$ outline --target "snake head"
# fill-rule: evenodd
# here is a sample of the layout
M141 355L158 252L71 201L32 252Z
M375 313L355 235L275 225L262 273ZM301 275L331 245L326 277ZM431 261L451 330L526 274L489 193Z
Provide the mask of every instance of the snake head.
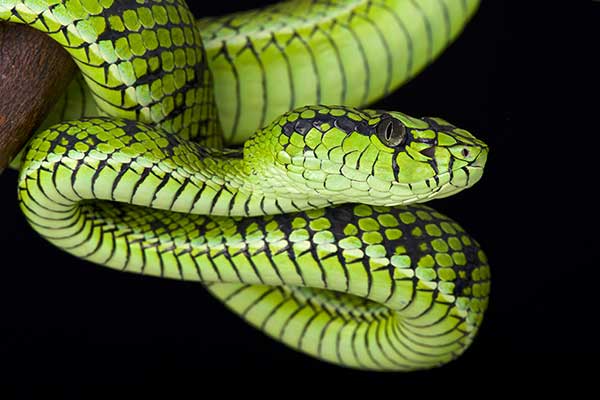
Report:
M426 201L450 195L471 186L480 179L486 161L488 149L485 144L463 129L458 128L439 118L414 118L399 112L362 110L346 107L308 106L288 113L260 132L246 147L246 152L257 151L256 142L263 142L261 147L269 152L275 168L280 173L270 174L276 179L264 181L275 191L296 192L299 196L308 193L321 195L329 203L358 202L374 205L392 205Z

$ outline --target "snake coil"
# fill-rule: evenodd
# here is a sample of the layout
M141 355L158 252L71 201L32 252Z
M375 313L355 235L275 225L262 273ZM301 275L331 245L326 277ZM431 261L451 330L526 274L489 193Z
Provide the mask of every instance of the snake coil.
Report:
M395 89L429 63L455 38L477 7L477 0L399 0L289 1L258 10L196 21L183 0L150 1L76 0L0 0L0 20L27 24L47 33L70 53L81 72L39 132L34 135L21 156L18 192L21 208L31 227L56 246L83 259L123 271L202 282L209 291L248 322L291 347L330 362L354 368L409 371L440 365L459 356L473 340L487 305L490 278L488 262L478 243L451 219L420 203L454 194L478 182L487 158L487 146L468 132L438 118L414 118L400 112L356 109ZM245 143L243 148L222 149L223 144Z

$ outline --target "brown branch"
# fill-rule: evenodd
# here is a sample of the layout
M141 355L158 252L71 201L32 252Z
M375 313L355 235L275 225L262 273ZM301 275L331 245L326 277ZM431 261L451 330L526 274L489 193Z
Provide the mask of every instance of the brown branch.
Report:
M4 170L42 121L74 75L76 66L68 54L47 35L26 26L0 22L0 173Z

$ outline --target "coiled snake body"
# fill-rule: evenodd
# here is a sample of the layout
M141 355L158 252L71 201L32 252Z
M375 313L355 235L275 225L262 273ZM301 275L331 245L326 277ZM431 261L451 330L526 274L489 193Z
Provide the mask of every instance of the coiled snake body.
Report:
M414 118L398 112L357 109L399 86L431 61L457 35L474 11L478 1L428 0L289 1L258 10L195 21L183 0L159 1L70 0L0 0L0 20L28 24L49 34L70 53L82 72L23 152L18 192L22 210L33 228L56 246L86 260L125 271L200 282L249 322L296 349L337 364L364 369L414 370L439 365L460 355L471 342L481 322L489 290L489 266L479 246L459 225L427 206L413 204L447 196L474 184L481 177L488 147L469 133L438 118ZM243 148L222 149L223 138L227 144L244 143Z

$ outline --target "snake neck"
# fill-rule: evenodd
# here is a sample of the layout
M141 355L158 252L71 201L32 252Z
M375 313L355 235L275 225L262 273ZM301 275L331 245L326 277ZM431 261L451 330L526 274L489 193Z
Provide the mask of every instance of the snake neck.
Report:
M224 216L255 216L285 213L318 208L329 205L329 201L316 191L292 178L277 163L267 143L256 144L250 140L244 149L207 149L192 143L187 144L194 147L191 152L200 155L195 162L189 162L193 169L193 176L190 176L190 182L200 189L192 197L188 195L186 202L195 204L190 210L174 210L201 214ZM173 210L171 206L154 204L155 208Z
M275 166L267 141L240 149L210 149L142 123L119 119L95 118L79 122L66 122L52 127L34 137L26 150L20 179L25 183L35 179L49 186L44 192L49 201L63 208L76 207L78 202L94 200L112 201L178 212L227 216L247 216L282 213L320 207L328 203L301 192L304 188L292 186L284 171Z

